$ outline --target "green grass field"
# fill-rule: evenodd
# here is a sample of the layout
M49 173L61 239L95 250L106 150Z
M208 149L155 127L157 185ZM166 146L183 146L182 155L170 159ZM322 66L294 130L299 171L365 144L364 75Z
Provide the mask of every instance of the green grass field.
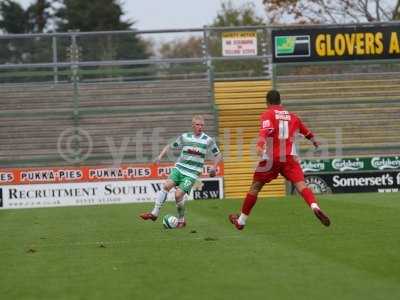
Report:
M400 299L400 194L351 194L320 197L321 207L331 216L332 226L328 228L321 225L299 197L259 200L244 231L238 231L228 222L227 214L238 211L242 200L194 201L188 203L187 216L188 226L181 230L164 230L160 221L154 222L140 220L136 215L151 208L152 203L138 204L0 211L0 299L209 299ZM163 214L176 212L171 202L163 210Z

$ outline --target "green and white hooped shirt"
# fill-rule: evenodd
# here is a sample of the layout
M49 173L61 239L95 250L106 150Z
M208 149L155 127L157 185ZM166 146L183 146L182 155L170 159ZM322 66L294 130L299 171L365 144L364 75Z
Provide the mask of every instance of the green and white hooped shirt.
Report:
M203 170L203 168L206 157L207 152L210 151L212 155L217 156L220 152L220 151L213 138L202 132L197 138L193 133L189 133L184 133L180 136L170 145L172 149L181 149L180 155L175 165L175 166L183 175L188 176L192 178L197 179Z

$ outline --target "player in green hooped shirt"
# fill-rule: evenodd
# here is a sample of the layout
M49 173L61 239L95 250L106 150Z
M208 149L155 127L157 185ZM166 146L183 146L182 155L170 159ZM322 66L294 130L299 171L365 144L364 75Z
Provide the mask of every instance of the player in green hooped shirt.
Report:
M169 177L165 182L162 189L157 195L154 207L151 212L142 213L140 217L145 220L150 220L154 221L158 218L161 208L166 200L168 193L172 188L176 188L175 195L178 222L177 229L186 226L184 215L185 211L185 202L184 197L185 193L189 194L193 186L202 172L207 152L211 152L214 157L213 166L208 173L212 178L216 173L216 168L222 157L221 153L213 138L203 132L204 124L204 118L200 115L195 115L192 120L192 124L193 132L183 133L171 144L166 145L157 158L155 162L159 162L170 149L181 149L180 155Z

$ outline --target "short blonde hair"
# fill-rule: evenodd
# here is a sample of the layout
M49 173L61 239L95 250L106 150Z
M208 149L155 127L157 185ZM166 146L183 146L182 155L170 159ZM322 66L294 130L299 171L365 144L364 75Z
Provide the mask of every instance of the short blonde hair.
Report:
M201 115L194 115L192 119L192 123L194 123L196 121L203 121L204 124L204 117Z

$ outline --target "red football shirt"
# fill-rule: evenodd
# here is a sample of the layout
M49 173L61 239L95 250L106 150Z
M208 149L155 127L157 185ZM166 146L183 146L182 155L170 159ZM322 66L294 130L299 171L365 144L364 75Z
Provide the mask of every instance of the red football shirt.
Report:
M294 145L296 136L299 133L309 139L313 137L313 133L305 126L297 115L286 110L280 105L273 105L260 115L260 125L258 145L262 147L266 144L266 153L269 158L273 157L274 160L280 157L284 157L290 155L297 155L296 150Z

